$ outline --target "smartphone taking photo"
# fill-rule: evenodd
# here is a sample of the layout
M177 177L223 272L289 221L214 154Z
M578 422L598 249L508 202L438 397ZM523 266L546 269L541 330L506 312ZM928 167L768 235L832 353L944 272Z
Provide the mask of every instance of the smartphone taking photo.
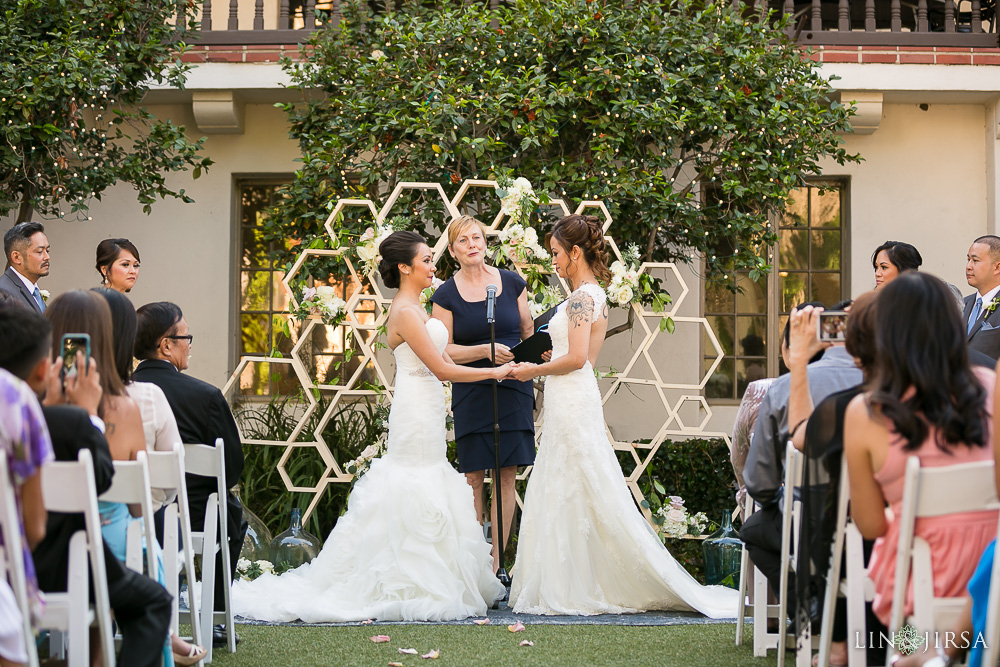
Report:
M822 342L844 342L846 339L846 324L848 312L844 311L825 311L820 313L817 322L817 337Z
M79 371L77 367L77 353L81 351L84 355L84 363L88 365L91 354L91 342L89 334L83 333L67 333L62 336L60 347L62 361L61 378L64 384L67 377L75 377Z

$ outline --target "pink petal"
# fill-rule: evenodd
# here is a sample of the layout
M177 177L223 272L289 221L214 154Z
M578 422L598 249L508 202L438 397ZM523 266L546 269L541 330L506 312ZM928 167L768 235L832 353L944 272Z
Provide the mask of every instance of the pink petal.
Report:
M490 620L487 618L483 618L485 619L475 619L474 618L473 623L481 626L490 624Z
M370 639L373 643L385 643L390 641L390 637L386 635L378 635L374 636L371 636Z
M520 646L524 647L525 646L530 647L534 645L532 641L528 640L522 640L519 645Z
M520 632L526 629L524 625L520 622L516 622L515 624L507 626L507 629L512 633Z
M421 656L421 658L426 659L435 659L439 658L440 651L436 649L431 649L428 653Z
M418 655L418 651L416 649L410 648L399 648L398 651L400 654L413 655Z
M399 662L389 662L388 665L390 667L403 667L403 663Z
M368 619L361 622L362 625L366 625L373 624L373 619Z

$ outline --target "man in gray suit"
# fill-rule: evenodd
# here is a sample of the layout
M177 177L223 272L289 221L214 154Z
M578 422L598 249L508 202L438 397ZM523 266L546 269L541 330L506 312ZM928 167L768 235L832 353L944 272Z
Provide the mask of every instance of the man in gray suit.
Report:
M966 273L968 284L978 291L964 298L963 322L966 324L969 348L983 353L995 361L1000 357L1000 237L992 235L978 237L971 245L967 258Z
M49 274L49 244L42 225L36 222L22 222L9 229L4 236L4 250L7 262L7 269L0 277L0 290L8 293L28 307L38 312L45 312L45 303L37 284L39 279Z

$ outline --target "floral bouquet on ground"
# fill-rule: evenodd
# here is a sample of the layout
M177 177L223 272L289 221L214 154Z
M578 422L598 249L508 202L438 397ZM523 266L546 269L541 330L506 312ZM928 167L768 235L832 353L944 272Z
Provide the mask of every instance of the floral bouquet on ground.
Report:
M336 325L342 322L346 313L346 302L338 296L336 288L331 286L305 287L299 296L299 306L292 314L293 318L300 321L311 318L318 317L327 325Z
M237 565L237 575L239 580L252 581L259 577L265 573L275 574L274 566L270 561L262 560L251 561L245 558L239 558Z
M653 521L657 524L659 532L662 538L679 538L687 536L698 536L703 534L709 523L707 516L702 512L690 514L684 504L684 500L679 496L669 496L669 504L663 504L653 516Z

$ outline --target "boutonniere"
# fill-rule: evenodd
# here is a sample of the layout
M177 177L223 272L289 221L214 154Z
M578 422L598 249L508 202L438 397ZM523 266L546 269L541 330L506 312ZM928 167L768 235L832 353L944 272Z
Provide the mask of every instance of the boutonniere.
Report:
M51 293L47 290L41 289L39 291L43 302L47 303L49 299ZM995 308L995 303L994 306Z

